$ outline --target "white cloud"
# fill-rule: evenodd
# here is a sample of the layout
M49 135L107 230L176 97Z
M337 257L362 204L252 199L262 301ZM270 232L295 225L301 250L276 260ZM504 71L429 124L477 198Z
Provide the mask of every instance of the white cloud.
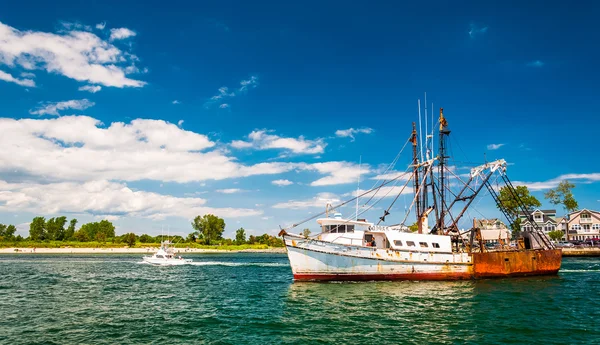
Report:
M310 186L320 186L341 184L352 183L356 183L360 175L363 175L370 172L367 165L360 166L352 163L344 162L326 162L322 163L316 163L311 165L311 168L316 170L322 174L327 174L329 175L312 182Z
M308 140L301 136L298 138L288 138L266 133L273 132L268 130L255 130L248 135L250 142L240 141L232 141L231 146L235 148L249 148L251 147L259 150L276 149L284 149L299 154L316 154L323 153L326 145L321 139L313 140Z
M387 171L389 172L381 174L375 176L370 179L375 180L389 180L396 179L401 181L405 181L411 178L412 176L412 172Z
M95 103L90 101L86 99L80 100L73 100L58 102L51 102L47 103L40 107L36 110L30 110L30 114L39 115L51 115L60 116L59 111L62 110L69 109L84 110L95 105Z
M179 120L177 124L178 124L179 128L180 127L183 125L184 121L185 120Z
M305 200L290 200L286 202L278 203L272 206L273 208L282 209L296 209L317 208L321 208L324 210L328 202L334 204L339 202L337 195L330 193L318 193L314 198Z
M500 148L506 144L500 143L502 144L491 144L487 145L487 149L490 150L496 150Z
M121 40L136 36L136 32L133 31L127 28L116 28L110 30L110 38L109 38L111 41L116 40Z
M106 22L101 22L103 23L99 23L95 25L95 28L99 30L103 30L106 26Z
M528 63L527 66L532 67L540 68L544 66L545 64L545 63L539 60L535 60Z
M45 184L31 183L10 183L0 180L0 211L13 212L28 212L48 214L79 213L112 217L125 216L160 219L170 216L177 216L190 219L199 214L211 213L224 217L240 217L261 215L261 211L251 209L219 208L207 207L205 198L187 197L183 198L143 191L135 191L129 188L124 184L101 180L81 183L67 182Z
M243 92L248 90L248 88L253 88L257 87L258 83L258 77L254 76L251 76L250 79L246 80L242 80L240 83L241 87L239 89L240 92Z
M475 38L478 36L485 34L487 32L488 28L487 26L483 27L480 27L472 23L469 28L468 35L469 33L470 38L474 39Z
M91 93L95 93L101 90L102 88L101 86L97 85L86 85L78 88L79 91L86 91Z
M255 88L258 84L258 77L254 76L250 76L252 77L248 80L243 80L240 82L241 88L234 90L230 90L227 86L219 87L217 95L211 97L209 101L205 103L205 106L208 107L213 104L217 102L221 102L228 98L235 97L237 94L245 92L250 88ZM225 103L220 104L220 108L225 108L229 107L229 104Z
M21 77L26 78L34 78L37 76L33 73L29 72L22 72L20 75Z
M174 100L173 99L172 104L176 105L182 103L178 100Z
M360 129L348 128L350 129L342 130L337 130L334 134L338 137L350 137L354 142L354 135L360 133L369 134L373 133L374 130L370 128L358 128Z
M391 197L396 197L399 193L406 194L413 194L413 188L408 186L403 189L403 185L401 186L384 186L378 189L372 191L360 197L366 197L368 198L373 196L374 198ZM344 196L350 196L355 197L364 193L369 190L357 190L359 191L354 191L350 193L344 194Z
M147 179L181 183L197 181L216 180L257 175L279 174L303 166L296 163L269 162L252 165L244 165L218 150L202 152L216 145L207 136L184 130L173 124L160 120L135 119L129 123L115 122L104 128L97 119L85 116L66 116L52 119L16 119L0 118L0 128L4 129L0 140L0 171L16 171L53 180L76 180L80 181L104 179L109 180L134 181Z
M4 80L5 81L14 83L21 86L31 87L35 87L35 81L31 79L19 79L14 77L10 74L0 70L0 80Z
M541 182L525 182L519 181L513 182L513 186L522 185L527 186L527 188L533 191L537 191L551 189L557 187L561 181L566 180L576 183L592 183L600 181L600 173L579 174L573 173L568 174L564 174L550 180Z
M0 22L0 64L4 64L12 68L19 66L27 70L43 69L50 73L62 75L75 80L115 87L142 87L146 82L127 78L124 65L129 65L138 58L134 55L124 52L90 32L74 30L56 33L29 31L21 31Z
M246 191L241 189L235 188L231 188L227 189L220 189L215 191L221 193L226 194L232 194L237 193L244 192Z
M287 186L293 184L293 182L289 180L285 179L280 179L270 182L273 184L279 186Z

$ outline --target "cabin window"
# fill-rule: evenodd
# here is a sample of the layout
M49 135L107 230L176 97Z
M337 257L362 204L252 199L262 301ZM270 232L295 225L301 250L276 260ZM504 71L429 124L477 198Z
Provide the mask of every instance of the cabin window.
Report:
M407 241L406 244L407 246L411 247L415 247L415 242L411 241Z
M429 245L425 242L419 242L420 246L420 247L425 248L429 247L427 246Z
M346 225L346 233L353 233L354 231L354 225Z
M165 257L162 255L156 255L156 258L160 258L161 259Z
M432 247L435 248L440 248L440 247L439 243L432 243Z
M394 240L395 247L396 246L402 246L402 241L398 240Z

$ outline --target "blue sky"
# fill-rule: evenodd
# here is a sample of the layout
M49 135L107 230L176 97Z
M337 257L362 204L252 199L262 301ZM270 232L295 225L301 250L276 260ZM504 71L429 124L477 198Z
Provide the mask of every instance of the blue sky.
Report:
M67 215L86 221L108 217L117 225L117 232L160 233L161 226L182 234L190 232L189 218L211 211L225 217L229 237L240 225L255 234L267 233L321 211L327 198L344 200L354 190L360 174L362 188L368 188L401 148L417 118L417 102L427 91L429 107L444 107L452 132L453 164L461 168L483 163L484 159L504 158L511 163L508 173L513 181L525 181L539 198L565 176L576 183L575 195L583 208L599 209L600 165L594 158L598 119L597 101L600 53L597 20L600 5L594 3L496 2L437 2L401 5L384 2L238 2L194 4L179 2L100 2L27 3L5 2L0 5L0 112L2 133L0 222L19 224L23 230L34 215ZM476 204L485 216L499 216L488 201ZM401 217L409 198L402 196L395 217ZM397 170L404 170L409 157L405 153ZM366 217L375 219L382 210L375 210Z

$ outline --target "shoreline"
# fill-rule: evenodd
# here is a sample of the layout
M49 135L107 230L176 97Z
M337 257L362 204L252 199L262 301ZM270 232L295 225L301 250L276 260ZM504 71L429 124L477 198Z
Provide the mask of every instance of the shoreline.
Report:
M152 254L158 250L158 247L136 248L57 248L33 248L12 247L8 248L0 248L0 254L86 254ZM215 249L187 248L175 248L175 253L180 254L199 254L222 253L286 253L286 247L277 248L259 249L247 249L237 250Z

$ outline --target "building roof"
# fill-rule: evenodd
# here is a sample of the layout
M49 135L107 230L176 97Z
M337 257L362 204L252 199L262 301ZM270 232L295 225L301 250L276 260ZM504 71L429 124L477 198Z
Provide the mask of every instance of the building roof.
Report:
M500 219L496 218L491 218L493 219L477 219L476 222L476 226L482 229L486 229L493 228L493 226L499 223L499 227L502 229L507 229L507 227Z
M555 209L543 210L536 209L528 213L534 214L532 213L536 212L541 212L545 214L556 214L556 210ZM521 215L525 216L526 214L527 213L521 211L518 213L520 217Z

